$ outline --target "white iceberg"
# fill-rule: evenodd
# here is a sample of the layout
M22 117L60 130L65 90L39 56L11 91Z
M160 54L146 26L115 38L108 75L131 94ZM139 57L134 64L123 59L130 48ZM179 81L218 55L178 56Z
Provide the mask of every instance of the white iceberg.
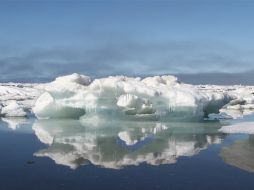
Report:
M143 79L130 77L120 76L101 78L92 80L90 77L74 73L74 74L59 77L51 83L37 84L3 83L0 84L0 106L1 116L5 116L1 110L6 110L10 101L14 101L25 111L27 115L35 114L38 118L78 118L84 115L87 119L99 114L99 118L104 117L112 117L130 120L160 120L179 117L180 119L201 116L211 119L224 119L224 116L235 118L254 112L254 87L237 85L231 86L203 85L192 85L179 82L176 77L170 75L149 77ZM20 116L26 114L21 114L20 109L16 112L13 111L9 116ZM217 116L213 115L208 114L218 114Z
M187 113L191 116L201 116L213 112L218 112L221 107L229 102L232 98L225 92L207 91L202 91L191 85L180 83L174 76L161 76L149 77L142 80L139 78L133 78L121 76L112 77L97 79L91 82L90 78L82 75L74 74L67 76L58 78L44 87L45 93L38 98L33 109L33 110L37 117L42 118L71 117L79 117L86 114L105 114L112 113L120 115L118 116L130 115L147 118L147 115L153 115L161 117L169 115L172 113Z

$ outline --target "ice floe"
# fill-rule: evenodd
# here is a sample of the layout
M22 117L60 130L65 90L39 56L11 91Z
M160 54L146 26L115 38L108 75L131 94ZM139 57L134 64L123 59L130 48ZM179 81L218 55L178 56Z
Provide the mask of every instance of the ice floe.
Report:
M143 79L123 76L112 76L92 80L90 77L74 73L70 75L58 77L53 82L42 84L26 84L4 83L0 84L0 114L2 117L15 116L26 116L34 113L39 119L52 118L79 118L84 116L88 118L98 114L100 118L114 116L115 118L131 120L165 120L170 118L199 117L204 117L210 120L217 120L241 117L242 115L253 113L254 107L254 87L237 85L233 86L201 85L192 85L179 82L177 78L171 75L148 77Z
M227 133L241 133L250 134L254 134L254 122L240 122L242 123L238 123L231 125L224 126L218 131L222 132Z
M42 89L40 88L44 85L42 84L30 84L10 83L0 83L0 116L5 117L23 117L29 115L34 104L38 96L42 93Z
M8 102L8 104L4 107L2 107L1 111L1 115L8 117L23 117L27 115L27 113L23 110L25 109L21 107L17 102L13 100L13 101Z
M42 118L68 117L79 117L86 114L100 114L104 115L110 113L118 115L118 118L126 116L136 116L140 118L147 118L147 116L152 116L161 117L171 115L178 113L184 113L193 116L200 115L201 117L205 113L218 112L221 107L229 102L232 98L225 92L208 92L201 91L191 85L180 83L174 76L161 76L149 77L144 79L138 78L132 78L123 76L119 76L96 79L92 81L87 77L76 74L59 78L45 86L45 93L38 98L33 109L37 117Z

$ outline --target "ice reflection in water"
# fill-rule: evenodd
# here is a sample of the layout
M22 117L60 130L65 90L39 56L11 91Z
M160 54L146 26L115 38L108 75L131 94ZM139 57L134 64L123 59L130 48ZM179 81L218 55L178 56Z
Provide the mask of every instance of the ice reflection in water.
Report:
M117 121L98 119L90 121L58 119L54 120L42 120L38 121L33 119L19 118L2 118L0 121L4 123L1 130L5 130L6 124L11 131L27 132L31 133L31 126L33 122L32 129L36 136L42 143L47 145L47 149L39 150L33 154L38 157L48 157L55 161L56 164L60 164L75 169L80 166L88 164L92 164L101 167L116 169L120 169L125 167L134 165L137 166L143 163L154 165L167 164L175 163L180 156L192 156L207 148L209 144L220 144L226 135L230 135L228 139L233 139L233 142L228 145L228 143L221 145L220 156L225 163L246 171L254 172L254 134L248 134L243 135L235 134L228 134L218 131L222 126L231 124L227 121L213 122L208 121L170 122L165 123L159 122L145 122L137 121L133 122L127 121ZM232 129L236 126L232 125Z
M246 139L242 140L238 140L236 141L231 145L227 147L222 147L221 154L220 152L221 157L224 161L224 162L228 164L250 172L254 172L254 135L248 135L250 136Z
M120 169L124 167L134 165L136 166L143 163L154 165L167 164L175 163L180 156L192 156L204 149L210 144L216 143L220 143L225 135L218 132L220 126L220 122L173 122L169 123L147 122L126 122L110 121L94 125L94 123L84 125L78 120L61 120L44 120L36 121L33 126L36 135L41 142L49 145L48 148L37 151L34 155L40 157L48 157L55 161L55 163L67 166L74 169L82 165L91 164L102 167L116 169Z
M16 117L10 118L6 117L8 118L1 118L1 120L7 124L9 129L15 130L17 129L22 125L30 123L28 119L23 117Z

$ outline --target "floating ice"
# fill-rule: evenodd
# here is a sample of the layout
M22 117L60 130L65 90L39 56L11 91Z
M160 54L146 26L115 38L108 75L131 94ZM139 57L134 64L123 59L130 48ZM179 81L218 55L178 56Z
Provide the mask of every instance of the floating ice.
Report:
M88 119L96 114L100 118L107 117L130 120L152 120L161 121L165 119L180 118L200 117L204 116L209 119L220 119L241 117L246 114L254 113L254 87L237 85L233 86L197 85L184 84L178 81L176 77L172 76L158 76L143 78L145 79L119 76L103 78L92 80L87 76L75 74L58 77L54 82L42 84L24 84L8 83L0 84L0 110L6 109L10 101L14 101L29 115L34 112L38 118L77 118L81 117ZM9 116L17 116L26 115L18 110L16 115L14 111ZM1 116L6 116L1 110Z
M0 84L0 116L5 117L22 117L27 116L31 109L34 104L36 98L41 94L41 90L42 84L28 84L10 83L6 83L4 84Z
M9 104L7 105L1 109L1 115L3 115L7 117L23 117L27 115L27 114L21 106L15 101L11 101L7 103Z
M243 122L235 124L232 125L224 126L219 130L220 132L229 133L239 133L254 134L254 122Z
M87 86L88 85L92 82L91 81L90 77L82 75L80 75L76 73L74 73L74 74L66 76L57 77L55 81L58 85L61 84L64 86L69 83L74 83Z
M141 118L146 118L150 116L161 117L171 115L178 113L184 113L190 116L201 116L213 112L218 112L220 108L231 100L229 96L223 92L209 92L209 93L198 90L191 85L180 83L174 76L160 76L150 77L143 79L120 76L97 79L92 81L87 77L82 75L75 74L59 78L45 86L45 93L38 98L33 109L37 117L42 118L71 117L70 118L76 117L77 118L86 114L90 115L97 114L111 114L118 115L120 117L128 116L133 116Z

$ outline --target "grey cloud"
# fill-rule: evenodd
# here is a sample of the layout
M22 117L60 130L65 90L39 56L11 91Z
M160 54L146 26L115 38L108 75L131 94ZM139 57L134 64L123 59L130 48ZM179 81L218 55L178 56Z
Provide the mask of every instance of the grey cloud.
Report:
M173 41L166 43L141 43L124 41L124 42L102 44L95 47L70 48L58 47L47 49L34 49L27 53L17 54L9 52L7 55L1 54L0 59L0 80L3 81L29 81L50 80L60 75L76 72L81 73L95 77L120 74L129 75L139 75L144 76L158 74L175 74L184 73L188 75L198 73L231 73L229 72L242 73L254 69L252 62L254 59L252 52L243 52L229 45L213 43L181 42Z
M251 70L247 72L237 73L225 73L221 72L215 73L206 73L186 74L179 74L175 75L180 79L178 80L183 81L192 84L208 84L227 85L232 85L236 84L247 85L254 85L254 80L253 76L254 74L254 70Z

